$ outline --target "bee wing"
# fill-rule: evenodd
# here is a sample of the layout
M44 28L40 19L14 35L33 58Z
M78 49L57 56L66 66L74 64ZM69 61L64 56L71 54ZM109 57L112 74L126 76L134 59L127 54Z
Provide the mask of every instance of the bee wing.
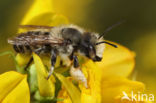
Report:
M19 25L19 28L28 29L49 29L53 28L53 26L49 26L37 25Z
M44 45L48 44L49 45L59 45L63 44L63 39L58 38L54 37L53 37L50 35L34 35L30 34L32 35L28 34L20 34L20 35L14 38L8 39L8 43L15 45L33 45L31 46L36 45Z

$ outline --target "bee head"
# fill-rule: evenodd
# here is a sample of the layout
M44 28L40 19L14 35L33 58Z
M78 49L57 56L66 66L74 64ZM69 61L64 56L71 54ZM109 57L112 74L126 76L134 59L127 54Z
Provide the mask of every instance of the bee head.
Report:
M104 43L107 44L108 44L116 48L117 48L117 46L113 44L106 41L103 41L103 39L99 39L96 35L95 33L86 32L83 36L83 39L81 40L80 47L80 52L82 53L87 57L93 60L94 61L101 61L102 59L104 48L104 46L105 48Z
M100 57L97 55L96 42L96 38L93 36L92 36L90 32L86 32L86 34L84 34L82 40L81 40L79 48L80 48L80 52L87 57L93 60L94 61L101 61L102 57Z

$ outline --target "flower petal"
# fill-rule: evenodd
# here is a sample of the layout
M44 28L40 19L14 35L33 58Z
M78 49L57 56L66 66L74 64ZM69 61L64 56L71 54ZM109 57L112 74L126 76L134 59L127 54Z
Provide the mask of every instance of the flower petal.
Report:
M45 96L54 97L55 89L54 81L55 83L54 78L52 75L47 81L46 77L47 79L48 74L45 67L42 62L42 61L39 56L34 53L33 52L33 56L35 65L37 72L38 85L40 93L41 96Z
M103 73L102 75L116 75L125 77L129 76L129 75L132 71L134 67L135 63L134 57L134 53L129 50L126 48L125 47L113 42L110 42L117 45L118 47L119 48L115 48L109 45L106 45L106 46L105 50L103 54L103 58L101 62L98 62L96 63L101 69L102 67Z
M32 16L32 20L31 18L27 23L27 24L32 25L44 25L51 26L55 26L63 24L67 24L68 22L67 18L65 16L56 14L51 12L47 12L49 13L43 13L39 15L37 15L33 17Z
M36 16L44 13L53 12L53 5L52 0L35 0L33 4L28 11L25 16L24 19L23 19L21 24L24 25L28 24L28 23L33 17L37 17ZM40 21L42 21L41 19Z
M55 74L57 77L61 82L66 90L72 101L72 103L82 103L80 102L81 100L81 95L79 90L77 89L79 88L77 88L73 85L71 81L70 81L60 74L56 73ZM68 100L65 101L70 101L69 97ZM61 102L64 103L68 103L66 102Z
M124 91L128 94L132 93L130 92L132 91L136 93L139 92L143 92L145 88L144 84L140 82L134 81L129 80L123 77L119 77L117 76L112 77L106 76L108 77L103 77L102 82L102 102L105 103L114 103L115 97L116 97L124 92L122 91Z
M64 86L62 84L62 87L58 94L57 98L59 98L63 100L61 101L57 101L57 103L72 103L72 101L69 95L68 94L68 93ZM72 78L71 77L67 77L65 78L72 82Z
M59 14L55 14L53 11L53 5L52 0L35 0L34 4L32 6L28 12L26 14L24 18L21 23L23 25L40 25L55 26L62 24L67 24L68 22L67 18L64 16ZM21 32L22 32L22 30L18 31Z
M10 71L11 72L7 72L1 75L0 76L0 102L3 103L30 103L30 98L29 87L27 83L27 76L25 75L20 74L16 72Z
M18 53L16 56L16 60L18 65L21 66L22 66L26 65L29 61L31 57L31 55L21 54Z
M101 103L101 81L102 77L101 73L101 69L99 68L98 67L93 61L89 60L89 61L85 63L82 67L82 70L85 75L86 79L87 77L88 83L88 88L83 87L85 86L80 85L81 93L81 102L84 103L88 103L86 102L93 103Z

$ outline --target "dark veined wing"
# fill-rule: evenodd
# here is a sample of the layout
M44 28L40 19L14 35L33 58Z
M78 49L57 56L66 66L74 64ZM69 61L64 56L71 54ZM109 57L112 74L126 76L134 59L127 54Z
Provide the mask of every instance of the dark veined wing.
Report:
M22 33L19 35L13 38L9 39L8 38L8 43L12 44L13 45L33 45L31 46L35 45L33 46L38 45L44 45L48 44L53 45L62 45L63 43L63 39L54 37L50 36L52 35L43 34L45 33L37 35L34 33L39 33L36 31L30 31L28 32Z

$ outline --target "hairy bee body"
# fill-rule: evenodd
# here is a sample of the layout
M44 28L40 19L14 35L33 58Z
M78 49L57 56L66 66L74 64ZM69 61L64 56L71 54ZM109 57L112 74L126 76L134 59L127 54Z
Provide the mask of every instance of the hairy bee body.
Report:
M86 48L81 48L81 42L84 41L85 41L91 44L102 41L103 39L98 40L98 34L90 32L87 32L81 28L77 26L73 25L65 25L67 26L62 26L54 27L50 29L38 29L32 30L25 32L19 34L19 35L12 39L9 39L8 42L13 45L15 51L19 53L27 53L36 52L40 54L41 53L50 53L51 51L51 49L53 49L57 50L58 55L63 59L67 59L71 54L72 56L73 51L78 53L79 55L83 55L91 58L89 52ZM99 56L97 57L102 58L102 54L104 49L104 44L102 44L96 46L95 50L97 54L94 54L94 56Z
M56 61L57 56L60 56L62 61L63 61L66 66L71 66L70 74L77 80L79 80L84 83L84 84L87 88L87 81L83 73L82 73L79 65L77 56L81 55L82 56L86 57L94 61L101 61L102 59L103 54L105 46L104 43L106 43L112 45L114 45L102 40L104 39L100 37L99 34L93 32L89 32L77 26L73 25L69 25L54 27L42 26L28 25L27 25L23 27L26 28L33 28L33 29L26 32L21 33L17 36L13 38L8 40L8 43L12 44L14 49L17 53L30 53L34 52L38 54L38 55L43 54L49 53L51 57L51 66L48 77L46 78L49 78L52 73L53 72ZM26 68L32 61L32 59L31 58Z

